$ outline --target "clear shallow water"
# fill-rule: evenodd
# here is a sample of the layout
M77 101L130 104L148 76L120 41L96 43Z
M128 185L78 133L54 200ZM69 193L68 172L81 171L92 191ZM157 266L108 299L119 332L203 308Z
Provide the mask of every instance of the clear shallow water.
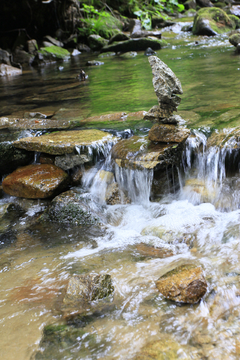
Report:
M14 242L0 250L0 346L2 359L30 359L38 349L44 326L62 320L59 308L69 277L75 273L79 274L91 271L110 273L115 287L114 299L109 309L85 324L85 335L74 339L70 346L63 347L59 343L43 353L41 359L132 359L148 342L164 340L173 347L178 346L178 359L239 359L240 343L239 307L240 299L240 225L238 183L239 171L228 177L219 174L224 165L209 153L202 154L202 147L189 144L188 150L197 153L195 162L180 170L180 190L163 198L158 202L148 202L148 190L140 198L129 188L135 203L128 205L105 206L100 200L98 206L106 226L104 231L56 228L53 224L44 229L34 224L38 214L47 206L47 202L32 201L25 205L27 212L13 220ZM63 107L82 117L110 112L148 110L156 101L151 82L151 73L147 58L141 53L135 59L106 59L104 66L85 70L89 76L88 82L75 85L75 71L86 62L81 57L70 64L66 63L61 73L54 66L38 71L29 71L21 77L12 79L8 82L2 78L0 96L1 114L21 113L35 108L57 110ZM194 45L195 38L178 37L175 47L161 50L158 54L173 70L181 80L184 92L180 109L190 116L189 127L205 126L224 127L226 123L216 119L230 111L237 116L227 123L232 125L238 115L238 70L240 58L233 55L233 49L224 40L218 48L213 39L207 47L204 38L198 46ZM179 306L163 298L158 292L155 285L156 280L167 271L186 262L202 265L208 284L208 292L200 304ZM142 243L172 249L174 255L165 259L151 258L140 253L137 246ZM5 197L0 201L24 204L22 200ZM86 181L86 191L98 195L91 186L91 181ZM141 174L135 174L136 180L142 181ZM213 160L212 165L206 166L210 156ZM219 172L214 171L216 162Z

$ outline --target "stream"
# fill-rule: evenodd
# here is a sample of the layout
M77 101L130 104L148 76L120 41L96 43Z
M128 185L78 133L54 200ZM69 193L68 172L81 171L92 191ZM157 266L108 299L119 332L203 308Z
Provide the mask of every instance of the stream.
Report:
M169 43L167 48L159 50L157 54L174 72L181 82L183 90L182 101L178 112L186 121L193 134L187 141L182 163L176 181L178 190L167 194L159 199L151 199L152 173L147 171L122 170L115 165L115 176L120 185L126 187L133 203L125 205L105 205L104 200L104 186L94 176L99 169L108 166L104 161L97 163L95 168L85 171L81 191L91 199L91 206L101 217L105 226L104 230L91 229L84 231L80 228L61 228L53 223L46 227L36 226L36 219L49 204L49 200L29 200L12 197L2 194L0 204L14 203L26 211L10 221L13 237L0 246L0 347L2 360L25 360L116 359L121 360L134 359L144 346L157 341L159 346L171 348L162 359L233 360L240 358L240 186L238 156L232 157L229 151L215 147L207 149L206 144L210 132L223 130L229 132L239 125L240 113L239 95L240 55L236 56L227 36L210 38L193 36L188 33L175 33L166 31L163 35ZM59 69L59 63L39 69L30 69L21 76L8 79L0 78L0 116L12 115L22 117L24 113L33 110L55 112L59 118L64 114L67 119L80 118L118 112L133 112L150 109L157 101L152 84L152 76L147 57L140 53L130 58L105 56L100 58L104 65L93 67L84 66L88 58L95 59L96 55L81 55L62 65L63 69ZM51 343L40 343L44 327L62 321L59 306L71 274L82 274L92 271L111 274L115 290L114 298L103 311L86 320L83 327L84 333L61 342L56 340ZM158 291L155 284L158 278L167 271L186 263L201 265L208 284L207 294L197 305L182 305L166 300ZM138 250L141 244L164 247L173 251L173 256L160 259L144 255ZM134 134L147 136L149 124L136 123L131 129ZM120 136L127 133L129 128L124 123L120 126L106 129ZM80 67L88 74L88 80L80 83L76 81L76 75ZM226 165L231 157L232 169Z

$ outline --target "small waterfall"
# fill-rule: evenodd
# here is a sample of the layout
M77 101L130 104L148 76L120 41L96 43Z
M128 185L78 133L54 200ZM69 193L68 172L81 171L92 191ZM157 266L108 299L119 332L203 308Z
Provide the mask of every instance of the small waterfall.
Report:
M186 198L194 203L207 202L211 202L220 209L234 209L239 207L240 199L240 194L236 190L232 191L232 179L228 175L234 175L239 172L239 159L240 155L238 150L236 147L236 142L232 128L222 133L223 138L219 146L208 143L206 134L194 129L194 136L189 137L186 142L186 147L183 156L183 168L185 175L185 185L182 190L181 194L181 198Z
M150 195L153 178L153 170L144 169L142 170L130 169L126 168L122 168L115 164L115 175L119 186L123 191L127 191L129 196L133 203L140 204L148 204L149 202Z

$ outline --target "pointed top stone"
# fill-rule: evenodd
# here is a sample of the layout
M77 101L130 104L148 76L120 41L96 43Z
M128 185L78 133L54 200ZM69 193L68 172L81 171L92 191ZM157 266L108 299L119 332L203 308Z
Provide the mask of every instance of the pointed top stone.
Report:
M176 76L172 70L162 61L156 56L150 56L148 59L152 69L153 79L153 85L156 95L158 99L159 105L163 113L163 117L167 117L172 115L173 111L176 111L178 106L182 99L175 94L182 94L183 92L182 87L180 81Z

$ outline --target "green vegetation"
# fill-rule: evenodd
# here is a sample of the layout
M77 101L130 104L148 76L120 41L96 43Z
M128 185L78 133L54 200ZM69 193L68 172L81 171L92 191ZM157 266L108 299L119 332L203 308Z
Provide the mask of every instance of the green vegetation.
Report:
M104 2L97 0L89 0L84 2L80 1L80 3L82 14L82 27L78 29L81 35L88 36L92 34L97 34L108 39L122 29L124 23L126 19L125 16L141 19L142 27L148 30L152 29L152 18L157 17L167 19L169 14L184 11L184 5L179 4L178 0L129 0L131 1L123 0L109 0L104 3Z

